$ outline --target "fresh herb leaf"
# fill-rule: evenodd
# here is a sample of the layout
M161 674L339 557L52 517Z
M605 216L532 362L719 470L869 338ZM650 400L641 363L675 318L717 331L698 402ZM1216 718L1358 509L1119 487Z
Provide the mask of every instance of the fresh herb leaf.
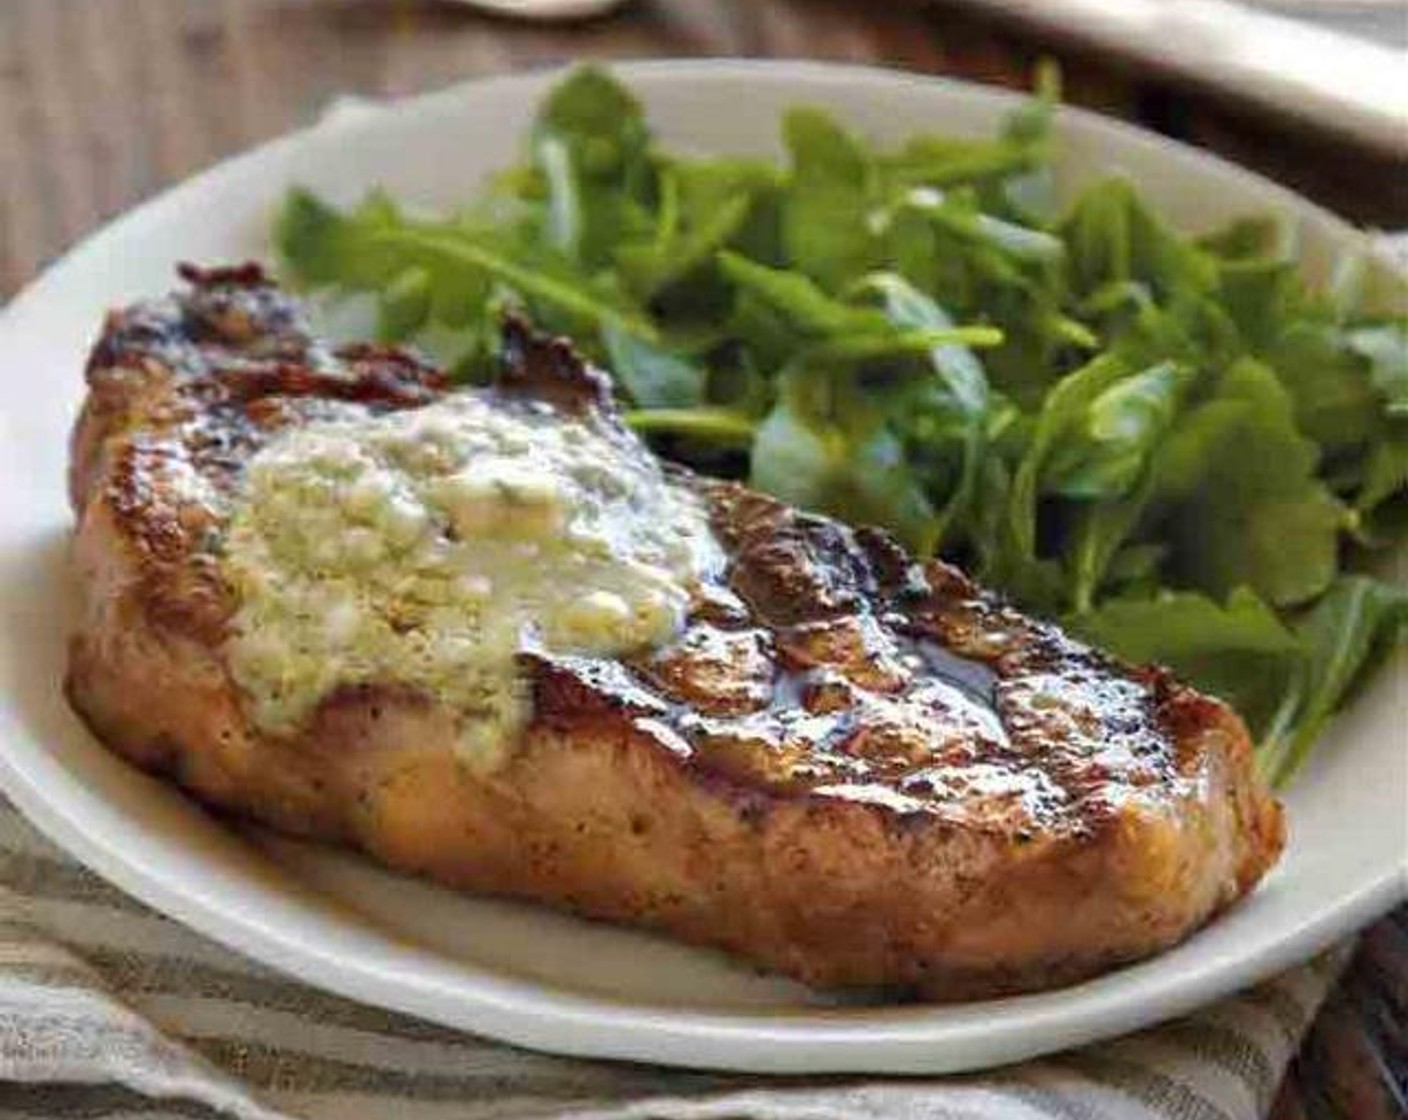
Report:
M1272 728L1259 758L1270 780L1278 786L1287 782L1304 762L1312 746L1331 717L1396 646L1408 644L1408 591L1360 575L1341 576L1296 627L1306 654L1284 700L1279 725Z
M896 204L923 216L957 238L986 247L1020 262L1057 262L1064 256L1065 246L1059 238L1043 231L998 218L980 211L971 197L948 195L932 187L918 187L907 191Z
M1143 205L1132 184L1122 179L1112 179L1091 187L1080 198L1060 230L1068 248L1067 258L1071 283L1077 294L1087 296L1110 284L1136 282L1146 285L1155 298L1166 298L1181 291L1206 290L1212 286L1216 273L1215 263L1189 242L1173 234Z
M409 226L379 233L374 241L390 249L401 250L409 260L419 256L439 264L489 275L512 287L521 294L569 312L596 326L611 324L649 340L657 336L657 329L645 318L622 308L592 292L584 283L574 283L541 267L535 268L519 263L512 254L484 239L473 238L457 230L431 227L421 228Z
M1371 362L1371 381L1383 400L1385 413L1392 419L1408 419L1408 322L1399 322L1358 328L1346 333L1348 347Z
M665 434L684 436L711 444L732 446L746 449L751 446L757 433L757 424L746 416L730 409L702 408L655 408L626 410L625 420L636 431L646 435Z
M704 402L705 372L689 361L611 323L607 323L601 330L612 372L628 392L631 400L643 409L692 409Z
M406 339L425 326L431 310L432 277L428 269L412 265L398 273L385 287L380 294L378 313L378 335L384 341L396 342Z
M791 374L786 378L777 404L758 431L752 450L752 484L800 507L825 512L863 524L886 525L910 547L922 553L932 550L936 528L934 510L905 460L902 445L879 413L860 398L832 399L826 382Z
M1355 508L1362 515L1370 514L1385 502L1397 495L1408 492L1408 431L1395 431L1388 434L1374 446L1367 459L1363 484L1356 499Z
M956 339L938 342L927 350L934 377L925 381L925 389L916 393L914 405L924 412L955 415L954 435L963 448L960 470L933 530L940 541L950 526L966 516L974 499L986 449L990 395L983 367L971 349ZM952 330L952 319L934 301L895 272L877 272L864 277L858 291L878 297L886 317L899 329L946 331ZM936 436L942 425L935 423L932 430Z
M1037 539L1037 504L1050 459L1063 440L1077 429L1092 404L1107 390L1130 374L1127 365L1117 357L1105 355L1096 358L1059 381L1045 399L1030 442L1015 475L1009 500L1007 522L1017 558L1024 561L1035 559Z
M1296 318L1282 327L1280 335L1266 351L1265 359L1290 394L1299 430L1329 450L1357 447L1367 441L1375 431L1382 408L1369 375L1369 363L1352 349L1347 334L1332 324Z
M403 220L395 204L382 192L372 192L352 213L344 215L303 188L292 188L275 218L274 242L282 263L300 283L312 286L336 285L352 290L375 290L392 279L400 269L399 259L393 249L378 245L375 238L383 231L399 228Z
M1064 498L1088 501L1119 498L1128 493L1141 475L1156 445L1171 425L1178 410L1181 392L1188 380L1187 373L1171 362L1163 362L1108 386L1086 406L1085 415L1053 457L1047 469L1046 488Z
M843 335L822 342L800 351L795 364L812 367L855 364L897 357L930 355L939 347L961 346L972 348L986 348L1000 345L1003 340L1002 332L996 328L983 326L969 327L937 327L897 328L889 330Z
M801 338L816 338L855 334L888 334L888 321L878 311L848 305L825 293L814 281L799 273L764 266L726 250L719 257L719 264L725 276L742 292L755 298L780 318Z
M792 162L792 179L783 204L783 248L792 266L828 290L837 291L851 278L875 264L877 243L870 223L875 173L868 150L830 117L819 110L800 108L785 114L782 134Z
M1315 445L1298 433L1287 393L1267 366L1245 358L1223 374L1216 399L1237 419L1219 426L1215 444L1206 444L1199 485L1167 520L1171 574L1181 582L1221 596L1245 584L1277 607L1312 600L1329 586L1338 568L1339 533L1346 525L1345 510L1315 473L1319 458Z
M549 94L535 121L530 144L534 165L544 183L547 202L542 223L546 241L567 260L589 270L607 265L616 246L643 228L654 176L649 157L650 135L638 100L606 71L589 65L575 71Z

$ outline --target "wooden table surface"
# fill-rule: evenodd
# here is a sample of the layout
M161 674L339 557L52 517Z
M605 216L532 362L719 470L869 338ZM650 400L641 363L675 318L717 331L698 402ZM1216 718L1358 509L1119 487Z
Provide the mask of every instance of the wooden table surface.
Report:
M1408 227L1408 168L1394 159L1192 89L1175 87L1069 44L1035 42L1016 26L988 21L957 5L908 0L638 0L610 19L546 28L490 18L436 0L0 0L0 302L9 297L55 256L100 223L163 187L231 153L310 121L337 94L403 95L480 75L587 58L725 55L816 58L875 63L1022 87L1037 56L1051 53L1063 62L1069 101L1125 117L1207 148L1280 179L1348 217L1383 227ZM1278 1120L1372 1120L1405 1115L1408 1072L1408 911L1371 929L1352 968L1326 1007L1284 1086L1273 1115Z

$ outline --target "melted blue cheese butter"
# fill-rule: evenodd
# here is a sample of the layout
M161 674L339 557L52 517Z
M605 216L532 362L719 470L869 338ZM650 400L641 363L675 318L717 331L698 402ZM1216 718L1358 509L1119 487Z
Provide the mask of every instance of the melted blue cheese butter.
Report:
M413 412L290 430L255 456L232 521L222 564L239 601L228 649L233 676L248 696L254 721L272 732L292 730L338 686L373 681L411 686L461 714L462 743L480 758L491 762L529 716L529 697L514 656L525 648L609 656L666 643L681 629L693 586L722 562L701 502L620 436L540 407L511 411L468 393Z

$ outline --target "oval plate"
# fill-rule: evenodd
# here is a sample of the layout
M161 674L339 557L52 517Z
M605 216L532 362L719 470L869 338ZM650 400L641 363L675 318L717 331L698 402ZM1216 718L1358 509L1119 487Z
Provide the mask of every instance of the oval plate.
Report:
M271 209L289 185L302 182L347 203L376 183L418 203L446 206L471 194L484 175L514 160L536 102L555 74L483 81L297 134L221 165L135 210L88 239L15 300L0 320L6 374L0 392L0 663L0 781L36 825L94 870L151 905L241 952L340 994L530 1047L567 1054L774 1073L840 1071L944 1072L1002 1063L1125 1031L1177 1014L1304 958L1404 896L1408 842L1403 662L1396 663L1338 724L1288 797L1292 841L1283 863L1252 898L1182 945L1154 959L1062 991L958 1006L847 1006L709 952L520 904L460 895L382 872L353 856L232 829L107 753L74 718L61 697L68 590L64 549L70 522L64 491L67 429L82 399L82 363L106 307L169 290L176 261L221 262L264 254ZM708 152L776 154L779 114L797 101L817 104L884 141L924 128L979 134L992 130L1017 101L1010 95L956 83L863 69L806 64L674 63L620 66L666 141ZM1279 210L1298 226L1306 268L1320 275L1358 237L1349 226L1270 183L1185 147L1084 112L1062 112L1060 177L1066 190L1098 174L1121 170L1180 225L1196 229L1248 211Z

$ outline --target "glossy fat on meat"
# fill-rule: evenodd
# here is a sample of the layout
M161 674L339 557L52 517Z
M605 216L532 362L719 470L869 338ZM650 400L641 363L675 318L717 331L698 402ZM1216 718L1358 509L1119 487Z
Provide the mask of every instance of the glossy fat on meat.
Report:
M1283 846L1282 814L1255 774L1247 733L1233 712L1156 668L1129 668L1018 612L946 564L913 561L888 536L800 512L745 487L675 472L704 497L728 562L716 581L699 587L684 631L668 646L617 659L521 654L533 716L497 767L467 767L456 753L457 712L395 680L352 682L329 695L294 734L271 735L252 722L223 652L235 604L219 568L222 533L248 459L278 431L317 420L421 407L450 391L441 373L399 350L362 346L336 350L311 338L297 306L253 267L186 272L182 292L111 314L88 364L89 395L74 431L71 480L81 621L72 639L67 691L75 708L109 747L213 806L295 834L355 846L392 867L466 889L518 896L711 945L811 983L949 1000L1023 991L1076 981L1171 946L1253 888ZM507 408L532 398L568 415L619 424L607 381L570 349L510 320L494 399Z

